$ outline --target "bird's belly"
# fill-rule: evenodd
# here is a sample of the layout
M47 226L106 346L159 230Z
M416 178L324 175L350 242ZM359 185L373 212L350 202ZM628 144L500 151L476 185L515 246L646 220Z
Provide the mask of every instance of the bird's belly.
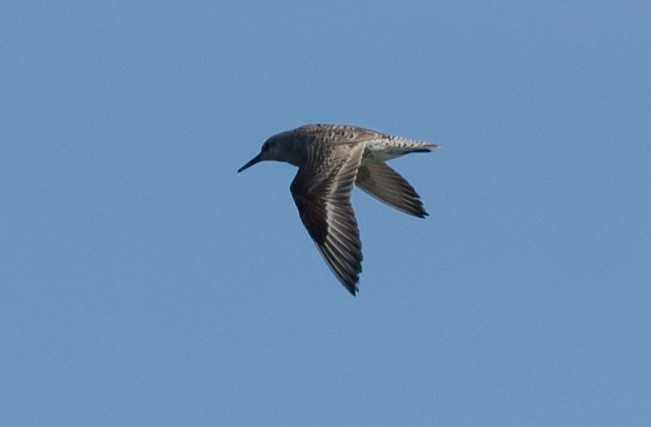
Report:
M400 156L404 153L392 147L387 144L367 144L364 151L362 158L361 164L365 165L384 162L389 160Z

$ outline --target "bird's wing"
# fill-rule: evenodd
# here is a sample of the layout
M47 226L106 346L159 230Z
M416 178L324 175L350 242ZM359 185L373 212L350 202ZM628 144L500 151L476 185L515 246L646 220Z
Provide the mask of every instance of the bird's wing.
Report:
M423 218L428 215L419 199L420 197L412 186L399 174L385 163L375 163L360 167L356 179L357 186L372 196L392 207L411 215Z
M333 272L348 291L355 295L362 261L361 244L355 216L350 200L350 196L364 148L364 144L350 144L334 148L314 146L308 148L307 163L300 168L290 188L302 221L326 261Z

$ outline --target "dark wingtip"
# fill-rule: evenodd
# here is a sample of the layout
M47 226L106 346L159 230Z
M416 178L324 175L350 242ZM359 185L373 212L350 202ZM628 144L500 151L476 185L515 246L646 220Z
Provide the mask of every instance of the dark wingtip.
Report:
M357 291L358 293L359 289L356 284L347 284L347 282L344 286L351 294L351 295L355 297Z
M420 218L424 218L430 215L422 208L422 206L419 206L418 209L414 208L407 210L401 210L404 212L412 216L414 216Z

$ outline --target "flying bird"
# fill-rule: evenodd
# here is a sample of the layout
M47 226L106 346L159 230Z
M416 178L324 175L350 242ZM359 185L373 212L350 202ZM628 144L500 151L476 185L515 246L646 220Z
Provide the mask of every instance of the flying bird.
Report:
M396 157L415 152L428 152L440 146L366 129L344 125L322 124L310 124L272 136L263 143L261 152L238 170L240 172L263 160L283 161L298 167L298 172L291 184L290 189L303 223L327 263L337 278L353 296L358 290L357 284L362 267L361 243L356 219L350 200L353 183L375 198L398 210L423 219L427 215L419 196L411 185L385 162Z

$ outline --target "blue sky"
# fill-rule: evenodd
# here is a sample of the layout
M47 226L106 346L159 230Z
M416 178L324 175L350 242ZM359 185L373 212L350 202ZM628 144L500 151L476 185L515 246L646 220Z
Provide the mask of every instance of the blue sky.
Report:
M332 424L363 425L543 425L648 424L651 417L651 120L651 7L648 2L421 2L367 4L344 2L117 2L5 2L0 5L0 337L0 425ZM288 189L296 170L290 165L267 161L241 174L235 173L273 133L311 122L347 123L443 144L442 150L391 162L419 191L431 216L423 221L390 209L358 190L353 195L365 256L358 297L352 298L332 275L303 228Z

